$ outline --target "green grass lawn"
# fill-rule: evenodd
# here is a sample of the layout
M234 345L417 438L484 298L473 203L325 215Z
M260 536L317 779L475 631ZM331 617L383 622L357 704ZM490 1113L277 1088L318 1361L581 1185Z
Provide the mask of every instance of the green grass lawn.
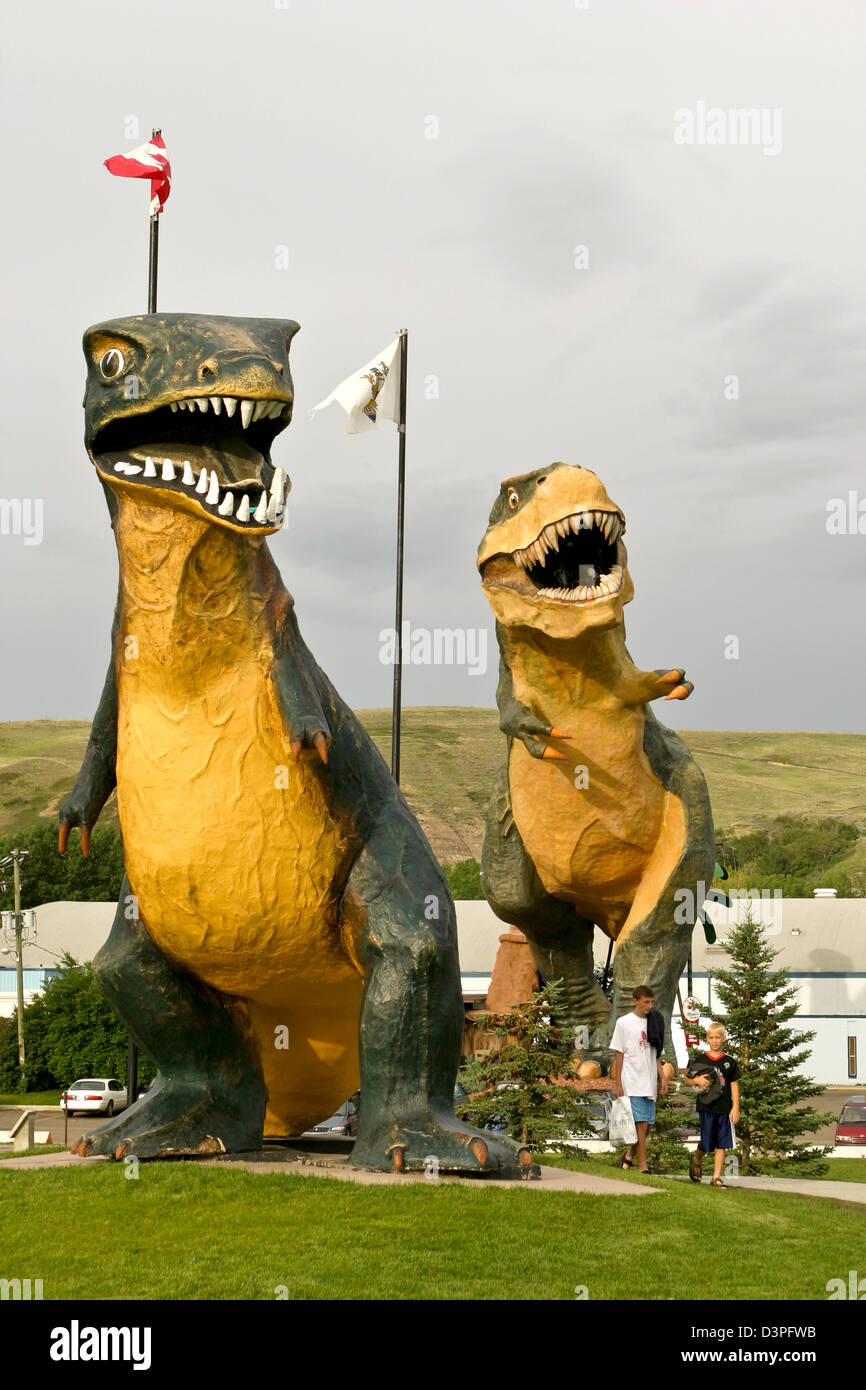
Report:
M862 1265L866 1210L829 1200L816 1212L815 1199L755 1191L725 1192L657 1178L660 1195L608 1197L435 1184L371 1188L319 1178L247 1173L175 1163L140 1165L138 1179L127 1179L122 1163L28 1172L0 1169L0 1239L4 1277L42 1278L45 1299L274 1299L278 1286L286 1286L290 1299L574 1299L576 1287L585 1285L590 1299L826 1299L826 1282Z
M35 1108L60 1105L61 1090L45 1091L46 1092L7 1094L0 1095L0 1106L13 1106Z

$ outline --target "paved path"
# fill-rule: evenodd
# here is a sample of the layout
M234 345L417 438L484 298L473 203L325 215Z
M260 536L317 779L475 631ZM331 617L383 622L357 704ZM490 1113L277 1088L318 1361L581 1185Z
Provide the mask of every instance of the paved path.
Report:
M835 1199L860 1204L866 1204L866 1182L852 1182L832 1180L792 1179L757 1176L735 1177L726 1175L724 1179L729 1189L748 1188L801 1195L812 1197ZM685 1175L672 1175L678 1180L690 1181ZM704 1185L709 1185L708 1179L704 1178Z
M308 1154L274 1158L269 1155L263 1159L228 1156L222 1158L188 1160L209 1167L233 1167L256 1173L278 1173L308 1177L325 1177L367 1185L389 1185L432 1182L422 1173L410 1173L399 1176L351 1167L345 1156L329 1155L315 1158ZM525 1190L587 1193L595 1195L637 1196L658 1193L662 1190L647 1185L575 1172L570 1170L541 1166L541 1179L531 1181L444 1177L438 1181L498 1190L517 1187ZM4 1160L0 1165L0 1176L5 1169L41 1170L111 1161L102 1157L82 1158L65 1152Z
M853 1182L828 1180L792 1179L765 1177L725 1178L730 1188L751 1188L817 1197L830 1198L862 1204L866 1204L866 1182Z

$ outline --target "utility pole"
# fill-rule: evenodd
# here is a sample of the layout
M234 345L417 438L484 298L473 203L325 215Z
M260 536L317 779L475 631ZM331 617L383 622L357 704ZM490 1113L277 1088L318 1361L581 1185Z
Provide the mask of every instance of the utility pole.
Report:
M17 984L17 1016L18 1058L23 1078L25 1070L25 1048L23 1026L24 996L23 983L23 919L21 909L21 887L20 864L30 851L24 850L13 850L0 864L0 868L5 868L11 863L13 869L14 921Z

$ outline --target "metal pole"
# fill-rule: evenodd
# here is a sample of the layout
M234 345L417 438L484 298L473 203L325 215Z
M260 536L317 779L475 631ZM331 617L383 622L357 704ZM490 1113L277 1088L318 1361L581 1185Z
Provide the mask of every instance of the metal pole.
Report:
M693 964L692 949L690 944L687 962L687 992L689 997L693 997Z
M152 214L150 220L149 254L148 261L148 313L155 313L157 308L158 249L159 225L159 214ZM152 138L161 133L161 129L153 129Z
M23 985L23 947L22 943L23 927L21 909L21 888L19 851L12 851L14 892L14 914L16 953L17 993L17 1024L19 1065L23 1076L25 1071L25 1049L23 1025L24 998Z
M148 314L155 314L157 309L158 256L159 234L159 214L152 214L150 218L148 268ZM138 1050L132 1037L128 1034L127 1075L127 1106L134 1104L137 1099ZM153 128L151 138L161 133L161 129Z
M150 218L149 255L148 260L148 313L155 313L157 304L158 243L159 225L159 217L155 215Z
M400 778L401 694L402 686L402 616L404 537L405 466L408 330L399 330L400 348L400 397L398 431L399 437L396 583L396 610L395 617L396 639L396 660L393 682L391 770L398 785Z

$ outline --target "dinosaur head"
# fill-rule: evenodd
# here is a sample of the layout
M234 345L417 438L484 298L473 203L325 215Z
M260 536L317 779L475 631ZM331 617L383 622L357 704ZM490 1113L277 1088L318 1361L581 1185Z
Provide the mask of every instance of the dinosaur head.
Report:
M591 629L608 628L622 623L622 608L634 595L624 542L625 518L593 471L561 462L503 481L476 559L483 587L498 620L506 626L530 626L555 638L572 639Z
M88 371L84 402L86 447L101 479L113 493L191 512L218 526L260 537L278 529L283 520L285 496L290 485L283 470L272 466L269 452L275 436L291 422L293 390L288 358L290 343L299 325L291 321L158 313L111 320L87 329L83 342Z

